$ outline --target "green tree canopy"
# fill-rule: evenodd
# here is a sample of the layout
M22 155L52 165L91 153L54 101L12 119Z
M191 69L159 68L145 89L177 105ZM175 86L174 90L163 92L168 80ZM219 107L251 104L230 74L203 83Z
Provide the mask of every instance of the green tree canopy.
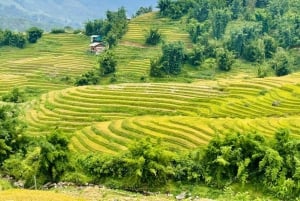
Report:
M184 51L184 47L182 42L176 42L172 43L164 44L162 48L163 53L161 63L162 61L162 67L165 72L165 73L170 74L175 74L173 75L179 74L184 63L185 56Z
M47 182L48 181L55 182L59 181L59 180L63 174L68 168L69 158L69 152L68 145L69 141L67 137L63 134L57 131L56 131L50 135L47 136L45 140L41 143L39 171L40 175L39 176Z
M10 154L12 154L19 150L19 149L23 148L25 140L23 133L25 129L25 124L18 119L19 114L19 110L15 107L9 105L5 105L0 107L0 164L2 164L4 160L8 158Z
M32 27L26 31L27 33L27 38L30 43L36 43L38 39L42 37L43 32L44 31L36 27Z
M106 75L115 72L117 64L117 62L114 55L111 51L107 51L100 55L99 59L100 69L101 75Z

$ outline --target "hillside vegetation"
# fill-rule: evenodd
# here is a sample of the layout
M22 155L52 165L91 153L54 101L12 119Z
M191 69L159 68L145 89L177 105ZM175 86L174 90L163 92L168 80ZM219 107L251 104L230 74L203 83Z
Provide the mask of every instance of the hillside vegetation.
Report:
M261 201L267 196L284 200L297 200L300 190L300 152L299 148L300 124L300 84L299 19L298 0L288 0L288 5L277 0L245 1L161 0L157 3L161 11L145 13L127 21L124 7L115 12L107 11L107 19L86 22L85 32L76 34L66 33L55 34L45 33L35 44L26 44L24 48L0 47L0 95L2 99L0 111L0 157L1 173L11 175L14 179L24 181L24 186L32 189L35 184L33 178L37 178L37 185L42 186L48 182L70 181L79 185L87 183L105 184L111 187L141 192L152 190L166 192L193 191L193 196L202 195L222 200L231 187L236 191L254 189L251 195L241 193L235 200L254 200L256 193L263 194ZM86 35L100 34L107 49L98 56L89 51L90 38ZM159 38L156 43L147 44L147 33L155 33ZM197 191L197 184L210 186L211 190ZM212 192L216 189L227 189L222 197L219 190ZM7 199L17 199L10 196L14 193L8 192ZM234 196L227 199L234 200L235 192L229 192ZM287 33L283 25L289 28Z

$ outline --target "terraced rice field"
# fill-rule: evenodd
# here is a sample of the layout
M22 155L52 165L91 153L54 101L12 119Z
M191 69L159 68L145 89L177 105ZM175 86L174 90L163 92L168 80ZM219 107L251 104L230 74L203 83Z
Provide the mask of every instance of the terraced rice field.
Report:
M167 42L176 41L181 41L188 45L192 44L191 43L188 33L184 30L183 31L182 26L180 26L181 21L177 21L166 18L161 18L157 12L151 12L153 13L148 13L138 17L131 20L129 24L128 31L122 40L126 41L136 43L143 45L145 42L145 33L151 28L158 28L162 35L164 41L169 41Z
M163 40L166 42L183 41L187 48L192 45L191 41L187 32L180 27L180 21L173 21L167 18L160 18L156 12L152 12L138 17L131 20L129 24L128 31L122 39L119 45L115 48L115 53L118 59L118 66L117 73L122 81L126 81L124 77L138 80L141 76L145 76L149 74L150 63L150 59L155 58L162 52L160 46L145 46L145 36L146 32L152 28L158 28L162 35Z
M80 152L100 152L113 154L126 149L128 145L135 140L147 137L163 140L166 145L176 150L186 150L207 144L211 138L217 135L223 135L230 132L258 132L271 137L278 128L288 127L294 137L299 137L300 133L300 107L296 107L300 104L300 78L298 73L284 78L247 79L235 80L201 81L190 84L168 83L125 84L102 86L94 86L76 87L50 92L42 96L26 114L26 120L29 124L28 132L33 135L47 134L52 129L58 128L69 134L74 135L71 141L72 150Z
M49 134L55 129L59 129L68 134L71 139L70 148L76 152L98 152L114 154L127 149L128 145L134 141L146 137L157 139L162 139L165 144L175 150L186 150L205 145L216 135L222 136L230 132L258 132L271 137L278 128L285 127L290 129L294 137L300 137L300 73L282 77L271 77L262 79L254 78L249 74L245 80L243 76L228 78L224 75L213 81L202 80L192 83L133 83L149 73L150 59L160 54L160 46L149 47L144 45L144 30L154 26L159 28L167 41L184 41L188 47L190 42L186 32L178 29L180 21L172 21L162 18L158 18L156 13L151 13L131 20L128 32L114 50L118 60L117 73L118 82L124 82L123 84L74 87L60 80L65 76L75 77L91 69L96 63L96 57L86 53L90 38L82 35L66 34L53 35L46 33L39 42L23 50L12 48L1 48L0 67L0 96L14 87L28 87L32 90L42 90L43 95L23 105L24 111L24 120L28 125L27 134L37 136Z
M300 125L296 124L300 121L300 116L292 117L282 117L278 118L274 117L270 118L265 117L252 119L252 118L241 119L235 118L219 118L215 119L211 118L191 117L173 116L175 117L154 117L148 116L146 117L138 117L93 124L93 125L76 132L75 136L71 139L71 150L82 153L97 152L101 152L109 154L115 154L127 149L127 146L135 141L147 137L157 139L161 139L165 145L176 151L180 150L184 151L205 145L214 137L218 135L221 136L225 134L237 132L241 133L256 132L263 134L268 137L273 135L277 129L284 127L289 127L293 137L299 137L300 133Z
M89 38L83 35L67 34L44 34L42 38L35 44L29 44L25 49L21 49L6 47L0 49L1 54L0 61L0 96L15 87L29 87L38 89L45 92L65 88L67 84L60 81L63 76L75 77L90 69L95 66L95 57L90 55L86 52L88 48Z

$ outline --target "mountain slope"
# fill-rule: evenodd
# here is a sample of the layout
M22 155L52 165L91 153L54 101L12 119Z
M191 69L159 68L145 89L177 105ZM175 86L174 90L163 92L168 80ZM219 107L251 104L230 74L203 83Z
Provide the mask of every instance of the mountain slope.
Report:
M22 31L31 26L37 26L42 28L48 30L54 27L70 26L75 27L81 27L83 23L90 19L103 18L107 10L115 10L123 6L124 6L129 17L133 15L138 8L142 6L150 6L155 7L156 4L156 0L145 1L133 0L129 2L122 0L116 0L112 2L107 0L63 0L65 1L49 0L40 1L28 0L21 1L17 0L0 0L0 22L1 20L0 28L5 29L5 28Z

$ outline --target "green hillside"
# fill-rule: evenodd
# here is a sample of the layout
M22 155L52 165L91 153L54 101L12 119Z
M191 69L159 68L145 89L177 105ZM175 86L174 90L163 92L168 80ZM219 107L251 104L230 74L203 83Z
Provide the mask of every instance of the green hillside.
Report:
M95 57L88 54L87 52L88 48L89 38L83 35L67 34L61 34L57 35L51 34L45 34L42 39L38 41L38 43L31 45L28 44L25 49L20 49L9 47L1 47L0 70L0 82L1 80L0 91L1 95L9 91L14 87L25 88L30 88L43 92L65 88L70 86L70 83L65 82L63 78L78 76L89 69L93 68L95 65Z
M120 188L141 192L157 190L165 192L192 191L199 185L208 185L210 189L203 194L218 199L214 188L222 189L227 192L231 186L234 190L253 191L244 201L250 200L258 194L270 193L275 197L285 200L293 200L299 192L300 168L299 156L300 122L300 90L299 23L298 10L288 7L280 14L270 8L279 8L279 1L255 1L242 4L236 0L224 2L220 5L215 1L206 4L201 1L167 1L161 0L161 11L142 14L129 20L125 19L120 23L114 22L119 14L124 17L124 9L111 14L111 20L88 22L91 26L100 23L99 33L105 28L112 29L102 36L110 49L104 53L94 54L89 50L90 38L83 33L75 34L68 33L56 34L46 33L34 44L28 44L22 49L5 46L0 47L0 105L6 105L11 111L0 110L0 163L0 174L11 174L17 180L24 180L26 187L33 188L36 183L40 186L48 182L70 181L80 185L88 183L106 184L113 188ZM152 29L158 29L162 39L157 45L145 44L145 34ZM17 87L28 97L24 102L16 100L6 103L7 94L14 93ZM116 70L105 74L103 66L116 64ZM287 34L280 25L290 26ZM21 110L17 120L17 110L10 106L16 106ZM244 9L236 12L234 5ZM201 6L200 11L190 5ZM289 0L290 5L296 5L295 1ZM225 19L229 20L223 24L218 22ZM278 14L271 19L273 12ZM120 31L120 26L127 27ZM172 72L174 66L179 68ZM289 37L289 42L283 36Z

